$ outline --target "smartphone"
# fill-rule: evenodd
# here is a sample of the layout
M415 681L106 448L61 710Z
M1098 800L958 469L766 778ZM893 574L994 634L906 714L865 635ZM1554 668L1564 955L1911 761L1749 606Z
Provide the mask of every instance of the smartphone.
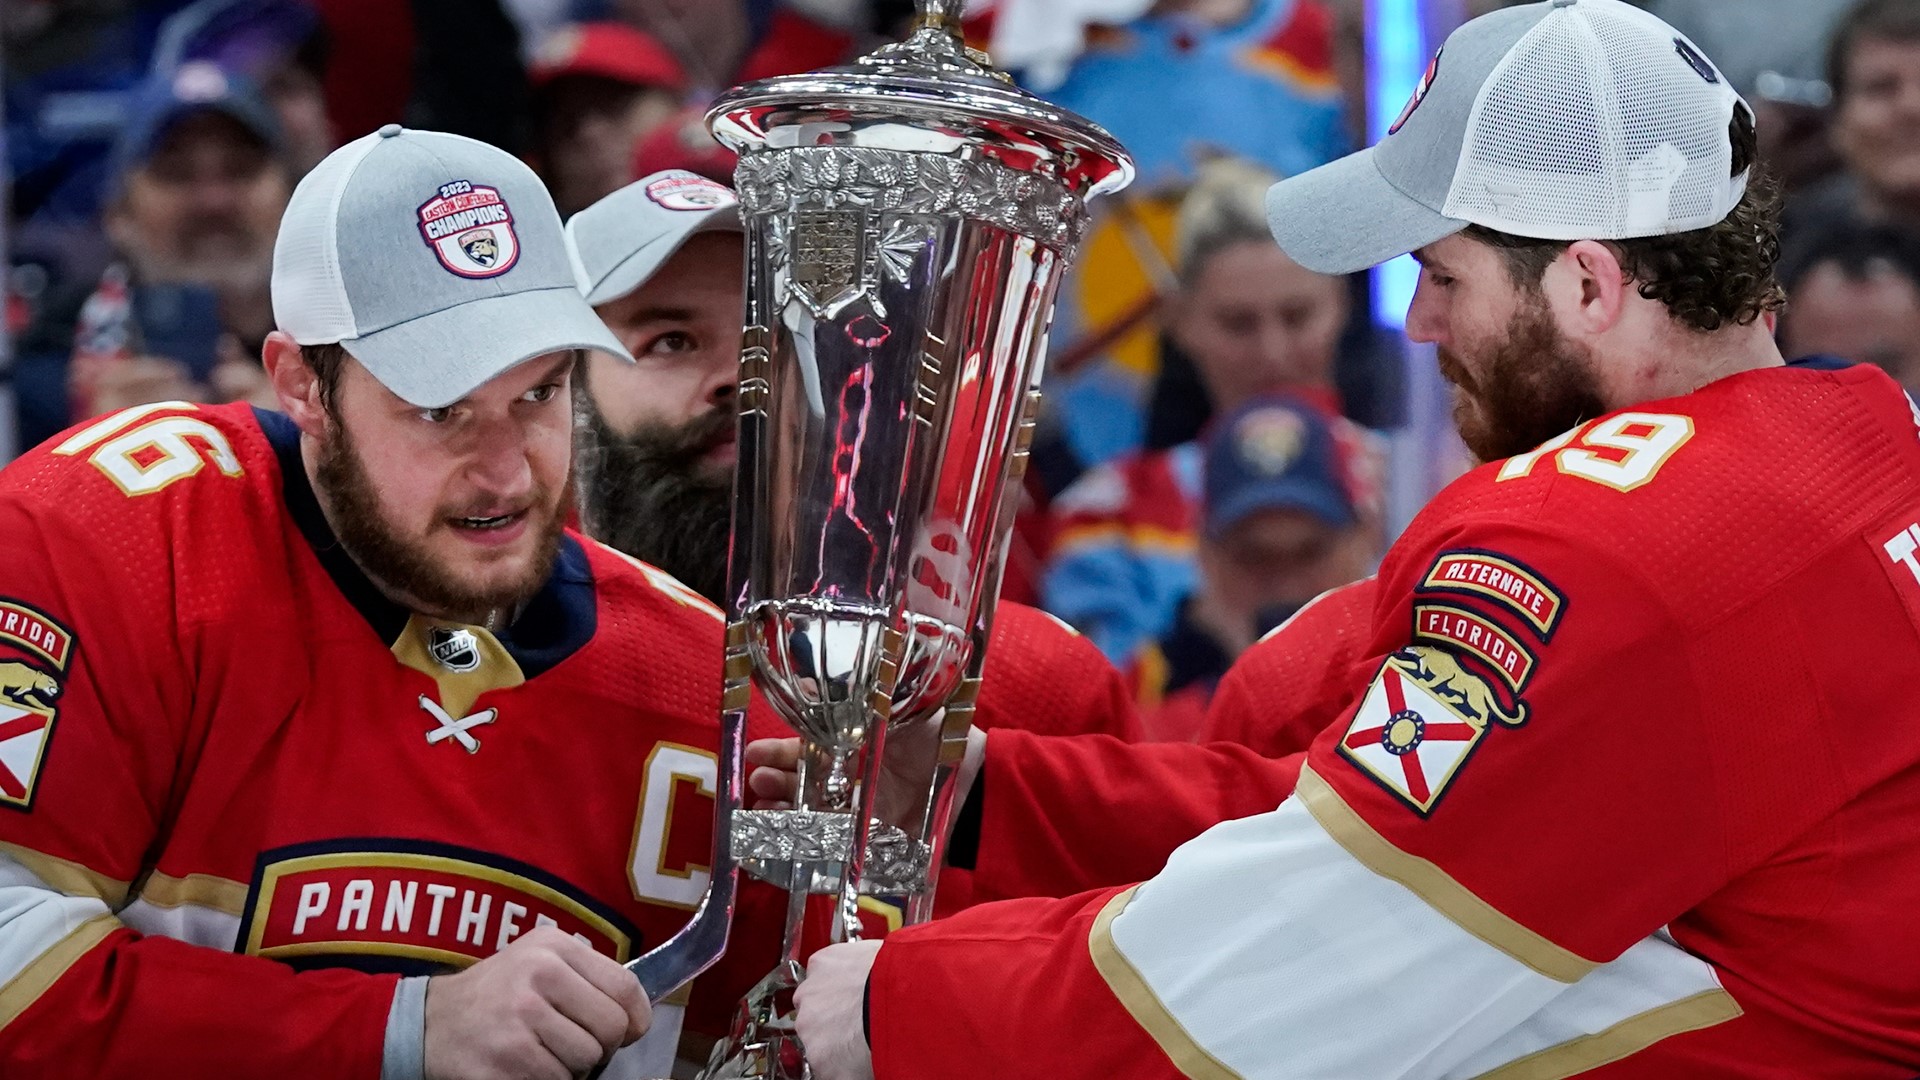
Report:
M185 366L195 381L206 383L216 363L219 340L223 332L217 294L209 287L186 284L136 285L131 296L132 315L139 334L139 350L144 354L173 360Z

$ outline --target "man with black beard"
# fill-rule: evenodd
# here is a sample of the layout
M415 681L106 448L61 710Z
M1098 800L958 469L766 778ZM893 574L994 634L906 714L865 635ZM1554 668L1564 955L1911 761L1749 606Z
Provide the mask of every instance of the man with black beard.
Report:
M660 567L724 608L735 450L734 404L743 307L742 226L737 199L729 188L692 173L672 169L640 179L573 216L566 226L586 276L586 299L636 360L628 365L606 355L590 355L575 389L579 417L575 492L582 525L586 533L642 561ZM998 607L977 714L983 727L1010 725L1057 735L1094 731L1133 739L1139 729L1124 681L1090 643L1047 614L1009 602ZM962 877L942 878L942 895L950 906L963 895Z
M1756 170L1754 114L1691 41L1621 0L1549 0L1485 14L1454 31L1379 145L1277 184L1267 198L1273 235L1294 260L1320 273L1350 274L1410 252L1423 268L1405 328L1441 350L1463 438L1486 463L1436 495L1382 561L1362 650L1325 689L1332 719L1303 753L1272 761L1226 746L1027 745L989 732L969 746L967 814L983 823L969 854L981 885L1026 872L1078 895L980 905L951 919L816 953L796 994L796 1028L819 1080L938 1080L996 1074L1080 1078L1602 1076L1614 1078L1911 1077L1920 1069L1920 929L1907 917L1920 864L1920 408L1880 369L1825 358L1783 363L1766 316L1779 307L1777 192ZM773 797L792 789L792 745L750 746L754 788ZM1294 671L1255 668L1241 700L1276 708Z
M664 1076L672 1066L681 1008L665 1000L651 1010L626 962L682 927L708 883L723 626L718 610L667 575L563 528L574 430L572 375L587 348L617 369L626 351L581 299L575 265L549 194L511 155L467 138L388 126L332 153L293 192L273 253L274 330L262 357L282 412L168 401L118 411L51 440L0 472L0 1074L14 1080L126 1075L393 1080Z

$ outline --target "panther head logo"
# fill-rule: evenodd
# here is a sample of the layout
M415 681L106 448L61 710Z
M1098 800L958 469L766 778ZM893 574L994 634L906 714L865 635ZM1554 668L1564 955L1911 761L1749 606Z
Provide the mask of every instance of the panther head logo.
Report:
M62 689L55 677L23 663L9 661L0 663L0 701L44 715L51 716Z
M462 249L473 262L484 268L492 268L499 258L499 248L497 239L492 229L475 229L463 235L457 240Z
M1404 675L1438 698L1451 705L1472 723L1484 727L1490 719L1509 726L1518 726L1526 721L1528 713L1525 702L1517 702L1513 711L1504 708L1488 682L1464 669L1456 656L1443 650L1422 647L1402 650L1394 654L1394 662Z

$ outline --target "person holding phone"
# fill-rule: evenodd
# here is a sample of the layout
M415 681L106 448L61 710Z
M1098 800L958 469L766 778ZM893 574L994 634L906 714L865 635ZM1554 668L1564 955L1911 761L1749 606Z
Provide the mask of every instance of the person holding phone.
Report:
M259 89L244 77L198 60L156 77L137 91L110 163L108 203L102 222L116 257L90 291L75 290L66 304L50 304L43 324L22 343L22 438L29 444L79 419L123 407L163 400L270 402L271 394L256 356L273 323L268 291L273 243L294 180L277 120Z

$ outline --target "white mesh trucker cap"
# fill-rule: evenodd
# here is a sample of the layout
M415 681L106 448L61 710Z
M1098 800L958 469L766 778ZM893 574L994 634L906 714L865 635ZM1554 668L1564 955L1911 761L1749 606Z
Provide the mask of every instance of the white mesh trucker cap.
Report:
M1503 9L1467 22L1448 37L1388 135L1375 146L1276 184L1267 197L1269 224L1280 246L1298 263L1322 273L1353 273L1438 241L1473 224L1520 236L1547 240L1622 239L1683 232L1715 225L1730 213L1745 191L1747 174L1732 175L1731 121L1746 105L1704 54L1664 21L1618 0L1553 0Z
M509 368L545 353L587 347L631 359L582 298L578 272L551 197L531 169L505 151L467 137L388 126L335 150L297 185L284 216L274 249L271 294L276 323L302 345L339 342L393 393L421 409L449 406Z
M694 234L715 231L744 232L737 196L729 187L685 170L668 170L649 175L610 194L572 216L566 224L567 239L573 246L583 271L585 300L595 306L623 297L647 282Z

